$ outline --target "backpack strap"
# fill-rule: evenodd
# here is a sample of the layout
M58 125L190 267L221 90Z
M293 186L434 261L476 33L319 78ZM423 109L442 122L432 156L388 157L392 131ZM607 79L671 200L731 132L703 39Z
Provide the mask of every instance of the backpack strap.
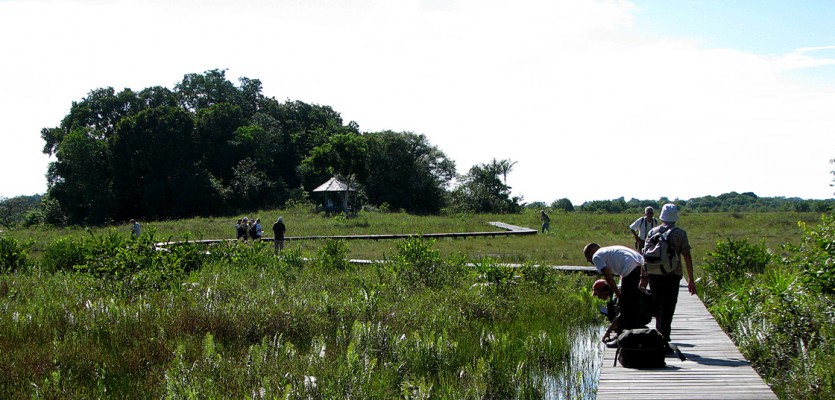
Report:
M678 356L681 361L685 361L687 359L686 358L679 348L674 344L671 342L667 342L668 346L676 352Z
M617 365L619 353L620 353L621 349L621 348L619 344L615 354L614 359L613 367L616 367Z

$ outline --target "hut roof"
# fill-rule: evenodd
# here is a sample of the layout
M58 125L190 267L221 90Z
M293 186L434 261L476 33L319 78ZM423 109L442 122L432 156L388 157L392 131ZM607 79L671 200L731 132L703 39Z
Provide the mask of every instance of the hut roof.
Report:
M341 181L334 177L329 179L329 180L313 190L313 192L348 192L357 191L353 188L352 188L347 184Z

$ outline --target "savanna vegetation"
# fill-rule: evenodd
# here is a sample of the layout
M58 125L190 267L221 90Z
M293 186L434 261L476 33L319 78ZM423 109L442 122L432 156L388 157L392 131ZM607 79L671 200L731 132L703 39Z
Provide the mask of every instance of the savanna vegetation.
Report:
M815 224L800 223L805 235L780 249L789 254L782 255L760 241L741 239L728 239L720 241L708 255L703 267L705 278L702 282L703 298L717 320L731 335L743 353L766 379L780 398L788 399L803 398L827 399L835 397L835 366L831 363L835 356L835 260L835 216L828 214Z
M555 272L533 264L584 265L580 249L590 239L603 244L630 244L627 226L637 215L552 211L552 232L522 237L387 241L288 241L288 248L276 258L269 243L173 246L167 251L152 251L153 241L233 237L233 220L204 218L143 223L143 236L131 240L127 225L86 229L50 228L19 229L0 239L3 273L0 277L0 348L6 360L0 368L3 397L328 398L542 398L549 389L575 396L577 388L556 378L566 367L573 334L584 327L601 323L588 288L593 277ZM832 218L815 213L683 213L680 225L689 232L702 290L715 315L782 398L832 396L832 306ZM289 236L367 233L482 231L494 229L485 223L496 220L536 228L538 209L502 215L465 214L443 217L361 211L356 218L323 218L306 207L249 213L268 222L284 215ZM379 260L369 265L351 265L347 258ZM525 265L512 270L498 265L508 260Z

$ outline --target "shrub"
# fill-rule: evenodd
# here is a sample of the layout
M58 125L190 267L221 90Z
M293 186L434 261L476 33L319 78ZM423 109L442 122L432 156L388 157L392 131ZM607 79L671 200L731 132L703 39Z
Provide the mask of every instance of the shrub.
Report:
M41 260L41 268L48 272L67 271L71 271L77 266L84 265L86 261L87 251L82 243L69 237L63 237L45 247Z
M410 287L418 286L423 287L438 288L455 284L457 278L461 273L460 263L455 261L454 257L447 262L442 257L439 250L433 249L435 240L425 240L418 237L414 237L396 242L397 254L387 260L388 265L396 272L400 280Z
M800 221L799 226L807 233L801 244L797 246L788 245L785 247L795 255L786 261L789 265L794 265L802 271L804 282L822 292L831 294L835 293L835 214L822 215L820 224L811 228Z
M351 266L347 257L348 253L348 244L343 240L327 240L323 246L318 249L315 264L316 266L325 270L335 270L342 271L346 270Z
M10 237L0 237L0 273L11 273L23 268L29 264L28 257L29 249L32 247L33 243L29 242L21 244L15 239Z
M736 240L728 239L717 243L713 251L706 254L708 258L703 268L713 283L722 285L748 274L761 274L774 256L764 243L752 244L744 239Z

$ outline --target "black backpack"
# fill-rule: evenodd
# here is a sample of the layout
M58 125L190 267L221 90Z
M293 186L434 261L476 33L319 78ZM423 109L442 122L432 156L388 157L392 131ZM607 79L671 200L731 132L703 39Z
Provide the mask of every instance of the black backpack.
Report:
M666 341L662 334L656 329L646 328L648 329L637 329L625 330L618 336L617 341L618 347L615 357L615 365L619 362L624 368L662 368L666 366L665 360L666 352L665 345Z
M678 228L674 227L665 230L663 227L651 236L647 238L644 246L642 250L642 254L646 263L646 269L649 274L658 275L664 275L673 273L679 267L680 263L679 256L670 244L670 235Z

